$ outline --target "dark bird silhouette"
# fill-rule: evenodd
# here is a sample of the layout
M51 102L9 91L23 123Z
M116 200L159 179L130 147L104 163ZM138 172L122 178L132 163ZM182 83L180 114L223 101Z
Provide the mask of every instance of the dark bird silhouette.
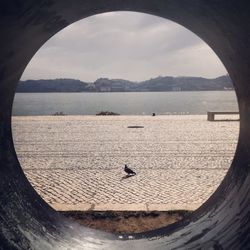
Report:
M125 164L124 171L129 175L136 175L136 173Z

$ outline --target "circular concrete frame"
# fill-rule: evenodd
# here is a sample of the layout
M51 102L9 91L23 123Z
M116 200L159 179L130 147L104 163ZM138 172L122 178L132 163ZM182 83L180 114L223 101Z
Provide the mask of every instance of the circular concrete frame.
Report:
M0 28L1 32L0 63L0 249L129 249L250 249L250 116L250 2L246 0L111 0L104 1L100 0L2 0L0 7ZM16 86L27 64L38 49L54 34L73 22L94 14L123 10L142 12L168 18L188 28L202 38L217 54L227 69L234 83L238 100L240 113L240 132L235 157L227 175L215 193L196 211L188 218L175 224L154 231L133 235L115 235L85 228L68 220L57 213L44 202L34 190L26 178L19 164L14 148L11 131L11 110Z

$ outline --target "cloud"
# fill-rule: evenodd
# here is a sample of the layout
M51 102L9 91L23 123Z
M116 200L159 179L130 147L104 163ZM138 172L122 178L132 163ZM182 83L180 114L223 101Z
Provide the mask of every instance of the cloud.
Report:
M226 73L226 70L216 55L203 41L190 31L175 23L162 18L146 14L131 12L111 12L90 17L77 22L69 26L50 39L37 53L33 58L24 73L22 79L75 78L85 81L93 81L100 77L120 78L138 81L143 80L160 75L172 75L177 76L182 75L211 77L215 77Z

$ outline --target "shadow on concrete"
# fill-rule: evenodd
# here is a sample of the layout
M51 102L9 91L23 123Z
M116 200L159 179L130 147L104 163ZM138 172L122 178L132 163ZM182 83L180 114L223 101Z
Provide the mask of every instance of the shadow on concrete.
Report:
M122 181L131 177L135 176L137 174L128 174L124 176L121 178L121 182Z
M217 119L213 121L211 122L238 122L241 120L237 119Z

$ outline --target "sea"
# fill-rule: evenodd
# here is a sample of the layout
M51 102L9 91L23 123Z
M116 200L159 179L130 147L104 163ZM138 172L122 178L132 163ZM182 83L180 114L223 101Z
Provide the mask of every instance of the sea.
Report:
M17 116L53 115L57 112L62 112L67 115L95 115L102 111L108 111L117 113L123 115L152 115L153 112L157 115L171 115L206 114L207 111L238 111L238 106L236 96L234 91L190 91L184 92L130 92L88 93L84 92L78 93L16 93L13 106L12 115Z

